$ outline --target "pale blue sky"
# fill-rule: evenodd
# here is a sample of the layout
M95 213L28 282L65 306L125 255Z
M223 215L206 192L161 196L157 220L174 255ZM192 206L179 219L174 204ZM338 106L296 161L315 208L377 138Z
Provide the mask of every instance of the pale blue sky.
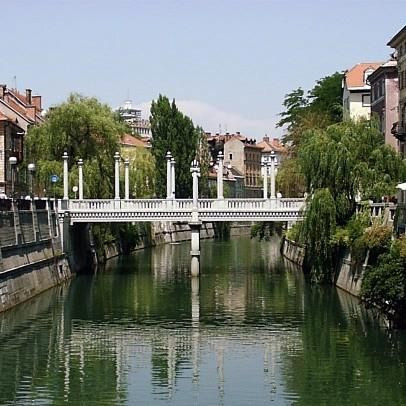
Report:
M122 103L129 95L132 100L143 107L160 93L176 98L181 108L208 131L218 131L219 124L231 131L241 131L259 139L265 132L279 135L273 128L286 93L299 86L309 89L318 78L347 68L361 61L377 61L387 59L391 50L385 44L406 22L406 0L279 0L260 1L254 0L133 1L127 0L0 0L2 51L0 62L0 81L12 87L16 75L18 89L29 87L42 96L46 106L61 102L72 91L99 98L114 107Z

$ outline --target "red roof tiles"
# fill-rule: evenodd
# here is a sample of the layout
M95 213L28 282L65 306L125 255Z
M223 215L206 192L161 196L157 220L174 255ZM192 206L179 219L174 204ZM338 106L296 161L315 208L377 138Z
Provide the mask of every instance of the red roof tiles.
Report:
M366 63L359 63L350 69L345 72L345 82L348 88L356 88L360 87L361 88L366 85L366 79L365 72L369 70L373 71L379 67L383 62L370 62Z

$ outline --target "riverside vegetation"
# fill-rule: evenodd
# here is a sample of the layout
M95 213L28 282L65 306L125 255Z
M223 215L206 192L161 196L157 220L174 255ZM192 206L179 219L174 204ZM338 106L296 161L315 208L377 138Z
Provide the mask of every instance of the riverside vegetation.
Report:
M37 195L46 194L61 198L63 194L61 181L52 185L50 181L51 175L58 175L62 180L62 154L66 151L69 156L69 185L78 185L78 158L83 159L84 185L84 195L93 198L112 198L114 187L114 153L120 150L120 140L124 133L132 133L130 129L117 113L113 112L110 107L94 98L90 98L77 94L71 94L66 101L49 110L44 124L29 129L26 141L26 165L30 162L36 162L37 170L35 174L35 191ZM205 133L199 126L195 127L191 119L179 111L174 100L170 103L166 96L159 95L158 99L152 102L150 122L153 137L151 151L138 148L134 151L124 150L120 153L130 161L130 198L161 198L165 196L166 175L165 154L170 150L176 162L177 184L177 197L190 198L192 191L192 181L189 170L193 158L200 161L201 175L199 180L201 196L208 197L210 193L208 186L208 170L210 159ZM124 252L129 252L141 241L148 242L152 237L150 224L94 224L91 229L99 259L103 260L105 243L119 241ZM74 198L74 193L70 191L70 197Z
M319 80L306 98L300 88L287 95L284 104L286 108L279 125L287 125L286 140L290 142L290 156L282 165L277 178L279 188L285 195L307 193L307 206L305 220L295 225L287 234L289 238L305 245L306 249L305 267L314 282L333 282L335 275L335 265L346 249L351 251L353 272L361 272L364 263L368 263L364 273L362 285L362 297L367 304L378 306L396 325L400 325L406 310L406 239L395 237L385 218L372 221L367 205L369 201L381 202L382 197L395 196L396 184L403 181L406 175L406 165L395 151L385 144L377 123L374 119L357 121L343 120L339 113L341 96L341 75L336 74Z

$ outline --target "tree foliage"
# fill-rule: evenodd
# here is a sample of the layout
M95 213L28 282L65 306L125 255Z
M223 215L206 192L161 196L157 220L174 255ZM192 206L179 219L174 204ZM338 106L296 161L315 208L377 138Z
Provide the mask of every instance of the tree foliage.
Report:
M210 196L209 183L208 181L210 161L211 157L206 134L201 127L197 127L196 130L198 134L198 146L197 157L196 157L199 162L200 166L199 191L200 196L208 198Z
M176 162L176 196L182 198L190 197L192 194L192 178L190 174L190 166L197 154L199 138L199 130L195 128L191 119L180 112L177 107L174 99L171 104L166 96L159 95L158 99L152 102L150 119L152 135L152 151L156 164L155 178L156 192L158 197L164 197L166 194L166 163L165 154L170 151Z
M129 170L130 192L130 198L151 198L155 196L155 161L150 151L144 148L134 148L128 149L128 148L122 151L122 156L129 160Z
M116 116L107 105L102 104L94 98L89 98L76 94L71 94L67 101L49 110L44 124L29 129L26 140L27 162L36 162L36 182L39 190L48 189L50 185L49 179L52 174L58 175L62 180L62 156L65 151L69 154L69 164L71 172L71 180L75 182L77 170L77 160L81 157L84 161L84 191L87 196L95 198L104 198L112 196L114 169L114 153L119 150L119 138L125 130L125 126L117 120ZM61 197L62 191L61 180L56 186L56 195Z
M302 229L306 243L306 255L311 261L311 266L310 271L313 280L317 282L328 282L331 275L332 263L332 249L331 236L335 233L336 227L336 206L333 197L328 188L325 188L317 190L309 203Z
M366 252L374 240L388 236L384 228L373 228L364 235L367 224L363 224L363 216L355 215L357 198L381 200L382 196L393 193L396 185L406 174L405 164L394 150L384 144L381 134L375 123L369 121L344 122L330 126L324 130L308 131L304 136L298 152L298 158L301 170L306 180L306 185L310 198L303 230L308 254L312 260L311 271L317 280L328 280L333 270L331 261L333 246L342 241L349 241L350 245L355 251ZM326 210L334 214L334 222L328 219ZM340 227L338 234L334 232L336 225ZM319 262L320 258L325 260L324 265ZM355 230L351 237L351 229ZM347 230L343 231L344 226Z
M283 138L285 142L291 144L293 154L300 143L302 134L309 129L323 129L330 125L342 121L342 74L337 72L317 81L315 85L306 95L303 89L299 88L294 90L286 95L283 104L285 110L280 114L281 118L277 125L279 127L286 127L286 132Z
M309 192L314 193L317 189L328 188L336 203L337 221L339 225L346 223L355 212L356 199L359 194L361 198L380 200L382 196L394 193L396 183L402 180L405 173L405 164L391 147L385 145L380 132L375 122L363 121L352 122L346 121L329 127L324 130L315 130L307 132L299 150L299 161L302 172L306 180L306 185Z

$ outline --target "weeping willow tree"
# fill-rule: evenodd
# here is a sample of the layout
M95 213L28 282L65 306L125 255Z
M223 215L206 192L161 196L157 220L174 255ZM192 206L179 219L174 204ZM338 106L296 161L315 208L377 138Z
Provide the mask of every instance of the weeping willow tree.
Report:
M336 228L336 204L328 188L323 188L316 191L312 199L303 224L302 231L304 233L306 241L306 255L311 261L311 266L310 270L312 279L317 282L327 282L329 277L333 262L331 246L331 237L334 233Z
M70 177L71 185L77 185L77 162L79 158L84 159L84 191L86 196L97 198L106 198L112 196L114 173L114 153L119 150L119 139L126 129L125 125L121 123L109 106L101 103L96 99L82 96L78 94L71 94L66 101L49 110L44 124L29 129L25 147L27 162L35 162L37 167L36 176L37 193L42 193L44 189L49 190L50 184L50 175L56 174L62 180L62 154L66 151L69 156ZM52 191L58 197L62 197L62 182L60 181ZM74 193L70 191L72 198Z
M301 171L304 177L309 197L306 213L306 219L302 228L302 238L306 245L309 259L310 271L316 281L325 281L331 277L333 259L331 240L336 226L345 226L355 213L357 198L380 201L382 196L393 194L397 183L403 180L406 174L405 164L391 147L384 145L382 136L375 121L365 121L354 122L348 121L330 126L323 130L319 129L307 131L303 136L298 153L298 157Z

